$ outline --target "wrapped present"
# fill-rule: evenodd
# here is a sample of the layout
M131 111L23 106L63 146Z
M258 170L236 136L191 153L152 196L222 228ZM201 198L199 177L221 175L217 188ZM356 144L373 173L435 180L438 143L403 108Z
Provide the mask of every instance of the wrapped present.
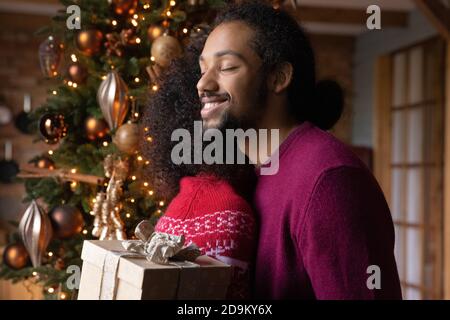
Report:
M185 237L152 232L147 223L141 223L136 230L136 236L141 240L84 240L82 255L83 265L78 296L78 300L133 300L156 299L225 299L231 276L231 267L217 260L207 256L199 256L199 252L195 245L183 247Z

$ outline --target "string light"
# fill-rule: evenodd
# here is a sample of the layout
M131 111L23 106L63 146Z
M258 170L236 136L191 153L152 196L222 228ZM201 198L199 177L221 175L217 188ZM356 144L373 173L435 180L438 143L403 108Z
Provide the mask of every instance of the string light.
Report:
M77 62L77 58L75 54L71 54L71 59L73 62Z
M153 56L152 55L150 59L153 63L155 61L155 57Z
M96 198L93 198L92 201L92 203L96 203Z
M134 203L135 201L134 197L133 199L132 197L130 200L131 203Z
M155 193L153 192L155 191L151 190L147 192L149 193L148 194L151 196Z
M143 5L143 8L146 10L150 8L150 4L147 3Z
M72 168L71 171L72 174L75 174L77 172L76 168Z
M164 201L160 201L159 204L159 206L162 206L160 207L164 206Z
M133 175L131 178L134 182L136 180L136 176Z
M135 28L136 27L138 26L138 22L134 19L132 19L131 22Z
M149 183L148 185L148 182L145 182L143 183L145 187L148 187Z
M130 218L131 217L130 213L127 213L126 216L126 218Z
M66 294L65 293L61 293L60 296L60 297L62 300L66 299Z
M74 85L73 84L73 82L72 81L68 81L67 85L68 84L70 86Z
M50 289L49 287L47 291L49 291L47 292L51 294L54 293L54 288L50 287Z
M138 17L138 14L134 14L133 17L134 19L138 19L139 15Z
M188 32L188 29L187 28L183 28L182 32L185 34L189 33Z
M51 252L48 252L48 256L51 257L53 256L53 252L49 251Z
M172 7L176 5L176 1L172 1L174 0L170 1L170 6L172 6Z
M139 113L137 112L135 112L134 115L135 118L139 117Z
M148 137L145 139L149 142L152 142L152 137L148 136L150 137Z
M145 165L149 165L150 161L148 160L146 160L145 163Z
M134 80L137 84L140 80L137 76Z
M153 91L157 91L158 90L158 86L157 85L153 85L152 88Z
M57 95L57 91L55 90L52 91L53 95Z
M135 41L138 45L141 41L141 40L138 36L135 40Z
M148 132L149 130L148 126L147 128L146 126L144 129L145 132Z
M90 215L94 216L95 214L95 212L94 211L90 211Z
M171 11L167 11L166 15L169 17L171 16Z
M49 150L48 153L49 155L53 155L53 150Z
M82 232L85 236L88 232L85 228Z
M71 182L70 186L72 187L70 188L75 188L77 186L77 182L76 181L72 181L74 182Z
M33 271L32 274L32 276L36 277L38 274L36 271Z
M111 22L113 26L116 26L117 25L117 21L116 20L112 20L112 22Z
M104 147L107 147L108 146L108 142L106 141L104 141L103 144Z
M143 160L142 156L138 156L137 159L138 161L142 161Z
M77 83L73 83L73 87L76 88L77 88Z
M105 75L101 77L103 80L104 80L108 77Z

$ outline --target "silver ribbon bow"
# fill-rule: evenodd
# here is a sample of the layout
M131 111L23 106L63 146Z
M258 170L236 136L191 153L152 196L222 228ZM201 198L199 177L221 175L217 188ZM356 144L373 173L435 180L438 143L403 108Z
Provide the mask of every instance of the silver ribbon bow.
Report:
M169 260L186 261L194 261L201 253L198 247L194 243L188 246L184 247L185 239L184 235L179 236L160 232L155 232L153 227L149 222L144 220L137 225L135 231L135 236L140 240L128 240L122 242L122 246L128 251L133 252L146 257L146 259L154 263L163 264L169 264Z

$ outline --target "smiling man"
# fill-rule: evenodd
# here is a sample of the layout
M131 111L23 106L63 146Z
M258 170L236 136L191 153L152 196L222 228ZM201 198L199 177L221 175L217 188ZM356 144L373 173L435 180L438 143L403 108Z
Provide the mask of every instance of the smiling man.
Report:
M260 3L250 2L230 7L220 15L204 46L200 59L201 78L196 86L202 103L201 114L205 128L279 129L281 144L279 148L279 172L274 175L259 175L254 201L260 229L255 272L254 293L257 298L290 299L401 299L401 292L394 254L394 230L391 216L382 192L369 170L340 142L322 129L328 129L330 125L328 114L333 106L320 106L322 93L316 86L314 56L309 41L300 27L290 16ZM256 160L258 173L262 161Z

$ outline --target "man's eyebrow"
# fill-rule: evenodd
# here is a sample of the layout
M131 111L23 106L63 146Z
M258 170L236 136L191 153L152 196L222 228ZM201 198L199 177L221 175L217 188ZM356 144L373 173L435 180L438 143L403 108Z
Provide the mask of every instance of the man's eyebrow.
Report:
M216 57L221 57L225 55L231 55L235 56L239 58L245 62L247 62L246 58L244 56L237 52L232 50L224 50L222 51L217 52L213 55ZM203 61L204 59L202 55L199 56L199 61Z

